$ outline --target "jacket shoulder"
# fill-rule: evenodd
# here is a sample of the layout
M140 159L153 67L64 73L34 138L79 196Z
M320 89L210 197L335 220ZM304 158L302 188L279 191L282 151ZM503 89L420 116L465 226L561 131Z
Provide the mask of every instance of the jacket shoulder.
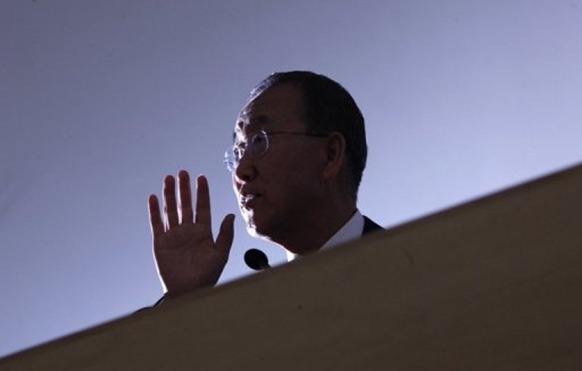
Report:
M363 234L365 234L380 230L381 230L385 229L370 219L368 217L364 216L364 225Z

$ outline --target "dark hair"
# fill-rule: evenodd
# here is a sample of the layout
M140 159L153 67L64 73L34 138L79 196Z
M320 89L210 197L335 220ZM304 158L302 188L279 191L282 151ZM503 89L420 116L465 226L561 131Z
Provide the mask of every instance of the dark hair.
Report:
M355 201L367 159L367 145L366 140L364 118L356 103L348 91L335 81L323 75L307 71L274 72L258 84L251 93L251 101L271 87L284 83L292 83L299 87L303 96L304 113L310 132L328 134L335 131L340 133L344 136L346 143L346 165L348 186Z

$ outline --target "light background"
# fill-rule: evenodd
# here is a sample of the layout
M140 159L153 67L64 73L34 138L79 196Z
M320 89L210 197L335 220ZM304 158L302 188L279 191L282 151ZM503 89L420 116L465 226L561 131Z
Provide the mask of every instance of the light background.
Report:
M370 155L360 194L360 209L382 225L391 226L577 163L582 159L582 1L540 0L423 0L363 1L311 0L277 1L179 1L1 0L0 5L0 307L0 356L127 314L154 302L161 294L151 254L146 199L151 192L160 193L163 176L183 168L210 177L215 230L224 214L237 211L229 175L222 165L223 149L229 144L234 121L252 86L273 71L305 68L329 75L350 90L366 116ZM282 249L248 237L239 215L236 224L235 246L221 282L249 274L241 256L248 247L261 247L275 263L284 261Z

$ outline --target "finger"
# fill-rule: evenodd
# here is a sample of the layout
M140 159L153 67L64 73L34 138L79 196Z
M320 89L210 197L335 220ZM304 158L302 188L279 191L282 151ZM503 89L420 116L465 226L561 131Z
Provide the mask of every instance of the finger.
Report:
M208 182L205 176L201 175L197 177L197 188L196 211L196 223L201 223L206 225L211 226L211 217L210 202L209 189Z
M176 201L175 188L175 180L173 176L169 175L164 178L164 187L163 191L164 199L164 208L166 220L169 229L178 225L178 218Z
M164 233L164 227L160 211L158 199L155 195L150 195L148 199L148 208L150 220L150 225L153 239L155 240L157 237Z
M234 236L234 224L235 214L228 214L223 220L221 224L220 229L216 241L216 247L218 251L228 256L233 242Z
M180 206L182 218L182 223L192 223L193 219L192 196L191 191L190 178L188 172L182 169L178 174L179 195L180 199Z

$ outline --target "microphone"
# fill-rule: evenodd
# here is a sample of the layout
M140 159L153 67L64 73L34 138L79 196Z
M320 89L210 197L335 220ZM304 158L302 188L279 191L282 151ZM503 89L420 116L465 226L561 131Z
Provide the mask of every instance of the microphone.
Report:
M260 250L252 248L246 251L244 255L244 259L247 266L256 271L261 271L266 269L271 268L269 264L268 259L264 252Z

